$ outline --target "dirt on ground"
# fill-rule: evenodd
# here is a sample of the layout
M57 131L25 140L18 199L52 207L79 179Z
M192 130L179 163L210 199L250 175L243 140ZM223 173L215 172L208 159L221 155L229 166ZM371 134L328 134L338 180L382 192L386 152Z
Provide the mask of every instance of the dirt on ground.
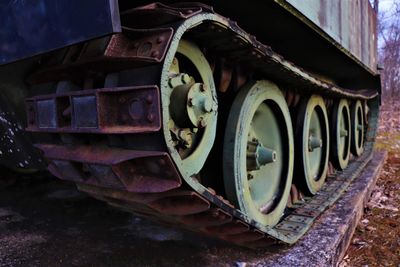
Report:
M380 176L364 211L364 215L360 221L347 252L340 266L400 266L400 164L400 110L394 110L390 107L384 107L381 113L380 124L376 146L376 150L388 150L388 157Z

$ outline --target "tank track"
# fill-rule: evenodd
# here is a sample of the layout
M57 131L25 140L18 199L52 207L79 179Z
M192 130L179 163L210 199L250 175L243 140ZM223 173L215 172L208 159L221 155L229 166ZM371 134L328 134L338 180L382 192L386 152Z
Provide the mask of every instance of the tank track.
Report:
M26 100L28 125L27 130L40 135L49 134L55 141L36 144L47 160L50 172L59 178L75 182L80 190L117 207L163 223L177 225L243 246L255 248L278 243L292 244L304 235L318 216L338 199L354 178L358 176L371 158L378 120L379 104L376 90L355 91L339 87L316 78L283 58L238 27L236 23L213 12L212 8L199 4L172 6L152 4L147 6L130 10L122 14L123 33L92 41L69 49L62 57L62 61L51 62L29 78L29 83L50 86L54 92L54 82L57 82L57 93L38 95ZM331 172L323 188L314 196L292 205L276 226L269 228L252 221L211 188L204 187L193 177L188 177L181 172L165 142L162 126L162 109L163 93L160 89L160 74L166 61L171 60L168 50L177 45L183 34L187 34L204 49L251 68L252 72L272 80L284 89L289 104L295 103L297 95L316 93L331 101L340 98L367 100L370 108L364 153L359 158L354 158L344 171ZM130 106L127 99L139 100L143 104L139 110L140 116L129 116ZM72 84L62 81L84 81L81 90L64 90ZM103 85L102 89L95 89L99 79ZM118 83L114 82L116 73L120 73ZM129 69L128 78L120 78Z

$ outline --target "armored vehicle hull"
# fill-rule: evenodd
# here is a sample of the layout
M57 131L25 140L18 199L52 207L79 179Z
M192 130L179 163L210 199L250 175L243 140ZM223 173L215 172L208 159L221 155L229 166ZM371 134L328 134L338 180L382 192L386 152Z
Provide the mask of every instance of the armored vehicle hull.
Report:
M296 242L324 210L335 201L370 160L376 131L379 108L379 76L376 71L375 15L367 1L357 1L357 5L342 3L338 6L316 1L311 7L294 0L240 2L218 1L213 8L206 3L170 1L162 3L122 1L102 1L103 5L82 7L82 21L63 34L63 24L73 16L67 11L64 18L56 21L57 37L47 45L26 46L22 53L6 53L2 56L4 81L9 81L3 91L19 90L20 94L13 98L15 107L8 107L11 115L26 130L15 143L26 142L18 149L24 153L10 153L2 157L2 163L14 168L46 168L56 177L76 183L79 189L116 207L159 221L184 227L248 247L261 247L271 244ZM44 24L39 44L55 33ZM26 110L26 118L11 113L24 103ZM50 2L42 0L47 12L56 12ZM12 155L19 162L28 162L18 166L6 160ZM94 14L102 14L99 23L93 23ZM13 68L21 73L13 77L8 76ZM27 56L35 56L16 63L10 62ZM349 16L349 9L361 15ZM48 13L39 13L49 21Z

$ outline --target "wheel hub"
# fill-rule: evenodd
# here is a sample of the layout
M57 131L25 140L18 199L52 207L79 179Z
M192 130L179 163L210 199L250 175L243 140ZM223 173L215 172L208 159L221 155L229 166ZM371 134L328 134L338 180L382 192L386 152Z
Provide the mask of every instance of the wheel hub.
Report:
M265 147L255 139L256 140L248 142L247 149L247 167L248 171L251 171L258 170L263 166L267 164L276 162L277 158L277 153L275 150L268 148Z
M218 106L215 86L211 69L205 57L199 48L194 44L185 40L180 40L175 52L166 60L163 71L161 84L163 101L163 119L164 133L171 155L183 174L190 177L199 173L203 166L208 156L214 142L216 131L216 125Z

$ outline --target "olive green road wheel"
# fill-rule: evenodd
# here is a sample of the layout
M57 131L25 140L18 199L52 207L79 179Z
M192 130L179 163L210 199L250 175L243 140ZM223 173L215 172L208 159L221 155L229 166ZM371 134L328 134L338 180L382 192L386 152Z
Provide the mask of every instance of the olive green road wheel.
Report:
M351 110L351 131L352 135L351 144L351 151L355 156L359 156L361 155L363 151L364 139L364 116L363 111L362 104L360 100L358 100L352 105Z
M286 206L291 186L294 160L293 147L293 131L289 111L284 97L276 85L267 81L259 81L248 84L242 88L236 97L230 111L228 118L224 141L223 158L224 183L228 199L250 218L266 226L273 226L278 222L283 213Z
M161 87L163 110L163 121L164 133L170 153L181 172L188 177L199 173L203 166L213 145L216 133L218 104L217 103L217 96L212 71L208 62L198 46L191 42L186 40L180 40L175 51L171 47L170 53L165 62L161 82Z
M326 107L323 98L314 94L310 98L303 100L298 110L296 126L296 170L296 181L299 185L307 193L313 195L321 188L327 176L329 152L329 126Z
M350 149L351 135L350 124L351 126L350 117L350 110L348 102L346 99L341 99L340 101L336 102L333 108L332 112L331 123L331 130L332 128L331 137L332 142L331 147L332 154L331 152L332 163L337 169L342 170L346 168L348 164L350 155Z

